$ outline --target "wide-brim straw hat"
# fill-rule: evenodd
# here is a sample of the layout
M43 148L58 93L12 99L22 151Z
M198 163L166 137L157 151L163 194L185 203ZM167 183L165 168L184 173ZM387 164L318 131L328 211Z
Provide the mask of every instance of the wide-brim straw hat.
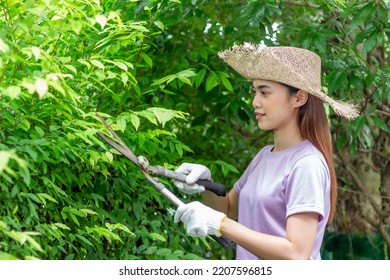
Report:
M315 53L305 49L294 47L279 46L267 47L262 45L247 43L242 45L235 45L230 49L218 53L218 56L228 64L242 76L252 81L258 79L274 81L282 83L305 91L319 98L330 105L337 114L348 119L352 119L358 117L358 111L355 105L341 101L334 100L321 90L321 58Z

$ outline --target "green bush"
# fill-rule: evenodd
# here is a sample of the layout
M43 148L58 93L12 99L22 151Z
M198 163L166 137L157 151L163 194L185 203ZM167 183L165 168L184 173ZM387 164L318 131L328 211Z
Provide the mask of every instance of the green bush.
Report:
M0 32L0 108L0 163L1 185L0 200L0 258L11 259L185 259L200 258L210 246L208 241L199 242L180 234L184 230L173 223L174 207L153 189L133 164L105 145L95 134L99 131L106 131L93 112L98 111L109 121L135 153L149 158L152 164L158 164L173 168L184 152L191 152L190 148L180 142L173 133L165 128L170 122L174 125L186 122L186 114L179 111L150 106L144 101L144 95L154 91L157 86L145 84L142 77L154 63L148 54L151 39L161 33L164 24L154 19L155 15L149 10L134 3L111 1L6 1L1 15ZM166 79L187 83L194 73L189 69ZM127 8L127 14L142 12L148 20L136 21L132 16L123 17L118 10ZM173 1L164 8L168 9L177 4ZM183 250L193 243L192 250ZM169 188L170 181L164 181Z
M361 107L361 117L349 123L331 116L332 135L336 149L335 157L341 189L359 193L359 210L360 200L373 207L368 222L379 221L371 229L385 235L389 228L388 209L390 195L386 173L389 163L388 129L390 121L388 86L388 6L382 1L286 1L136 0L128 1L106 0L1 0L0 24L0 259L191 259L195 258L230 259L234 257L234 250L226 251L212 240L187 237L182 226L173 223L174 206L157 192L132 163L107 146L95 133L107 131L95 116L97 111L105 118L136 154L146 156L153 165L163 165L172 169L184 161L204 163L211 168L214 180L226 184L228 191L257 151L272 140L272 133L258 131L251 106L250 84L217 58L217 52L245 41L298 46L314 50L323 57L324 80L330 95L337 98L352 100ZM366 198L373 192L359 178L355 166L372 167L381 181L373 186L379 195L373 201ZM324 252L328 258L336 257L337 246L327 247ZM338 223L355 225L357 221L346 222L346 216L337 215ZM198 198L177 194L185 202ZM371 162L356 162L367 155L372 158ZM168 180L161 180L174 192L174 185ZM359 217L359 212L350 217Z

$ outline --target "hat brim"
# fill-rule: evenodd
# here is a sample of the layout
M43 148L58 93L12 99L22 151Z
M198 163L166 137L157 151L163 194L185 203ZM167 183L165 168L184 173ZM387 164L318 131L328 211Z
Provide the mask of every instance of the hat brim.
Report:
M242 76L249 80L253 81L258 79L278 82L301 89L319 98L330 105L334 109L335 113L349 119L357 118L358 114L357 106L341 101L337 101L329 96L321 90L320 73L314 73L311 71L304 77L283 59L274 55L267 47L252 45L243 45L239 46L235 45L232 49L219 52L218 56L223 60ZM305 58L301 63L312 63ZM320 59L317 55L312 59ZM295 49L291 47L284 47L286 48Z

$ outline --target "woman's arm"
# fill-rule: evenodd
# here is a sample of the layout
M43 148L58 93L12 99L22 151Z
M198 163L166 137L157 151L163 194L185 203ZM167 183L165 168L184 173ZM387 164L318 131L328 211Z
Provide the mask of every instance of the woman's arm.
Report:
M287 220L286 233L286 238L278 237L257 232L250 229L227 217L221 225L221 231L222 235L228 238L252 253L262 259L309 259L313 248L317 232L318 220L318 213L303 213L290 216Z
M210 191L206 191L202 192L202 199L205 205L206 205L218 211L225 213L230 219L235 220L237 219L238 213L238 196L234 190L233 188L225 197L218 196Z

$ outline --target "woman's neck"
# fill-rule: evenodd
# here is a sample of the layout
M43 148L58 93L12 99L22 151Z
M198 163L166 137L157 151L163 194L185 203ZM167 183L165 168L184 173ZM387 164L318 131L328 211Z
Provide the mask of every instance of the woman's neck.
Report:
M298 125L294 126L292 126L281 130L275 130L274 133L274 147L273 152L278 152L284 150L297 144L303 141L304 139L299 129Z

